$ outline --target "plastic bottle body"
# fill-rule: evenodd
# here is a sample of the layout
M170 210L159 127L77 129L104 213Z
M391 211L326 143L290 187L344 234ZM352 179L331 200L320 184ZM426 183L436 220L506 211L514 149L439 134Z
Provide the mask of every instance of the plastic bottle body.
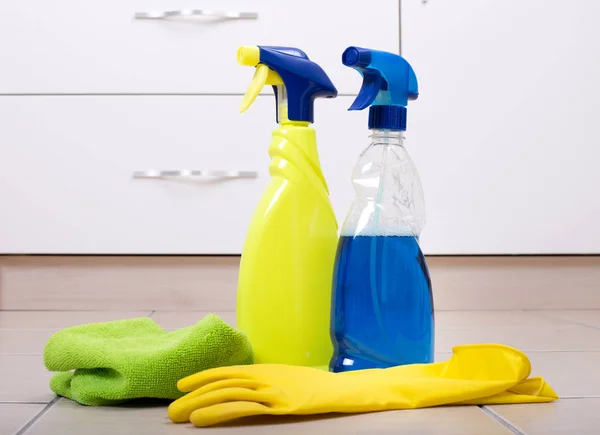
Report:
M331 294L331 281L337 244L337 222L329 199L327 186L320 169L314 130L302 124L290 123L275 131L269 148L271 180L254 213L244 246L240 268L237 305L237 326L246 333L254 349L256 363L280 363L307 366L327 366L332 354L332 346L329 334Z
M334 345L334 355L330 363L330 369L337 372L371 368L381 368L404 364L433 362L434 344L434 312L429 273L417 238L425 223L425 211L421 184L413 163L403 146L401 132L374 131L372 144L362 154L353 172L353 182L357 195L342 229L335 263L333 291L331 335Z

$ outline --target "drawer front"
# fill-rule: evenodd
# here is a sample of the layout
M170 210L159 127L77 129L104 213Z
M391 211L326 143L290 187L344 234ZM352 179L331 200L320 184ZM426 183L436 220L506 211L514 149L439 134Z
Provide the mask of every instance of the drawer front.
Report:
M236 65L236 53L238 46L252 44L298 46L325 69L341 93L357 93L360 83L355 72L341 65L341 53L349 45L360 45L398 52L399 45L399 6L397 0L381 0L376 8L357 1L343 3L308 0L295 4L274 0L235 1L231 0L156 0L151 2L140 0L109 0L95 5L77 0L31 0L5 2L0 17L0 65L0 94L64 93L243 93L252 76L252 70ZM163 20L134 20L134 13L142 11L161 11L175 9L196 9L232 12L255 12L258 19L174 18Z
M467 0L421 2L417 0L402 1L402 51L419 77L420 97L409 106L407 135L411 153L419 167L425 190L429 219L422 239L426 252L438 254L523 254L600 253L600 196L596 191L600 183L597 119L600 112L600 56L600 28L597 24L600 13L600 2L588 0L569 3L557 0L532 0L527 3L527 13L523 2L517 0L472 2Z
M82 97L51 96L9 97L0 97L0 201L0 253L109 254L239 254L253 210L269 179L267 150L274 121L273 96L261 96L246 114L238 115L240 96L164 96L128 97L124 96ZM324 171L329 181L337 213L343 218L352 197L350 178L351 168L365 141L355 140L362 135L366 139L365 122L350 122L356 114L346 115L345 109L351 104L351 96L317 103L318 137ZM134 170L168 170L257 171L257 178L161 179L133 179Z

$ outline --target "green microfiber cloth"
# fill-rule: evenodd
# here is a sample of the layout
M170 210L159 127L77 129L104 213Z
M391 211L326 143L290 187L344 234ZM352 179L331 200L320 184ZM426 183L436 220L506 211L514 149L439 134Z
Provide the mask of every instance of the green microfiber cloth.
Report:
M167 332L149 318L143 318L88 324L68 328L54 334L47 343L44 352L44 362L49 371L61 371L50 380L50 387L55 393L85 405L112 405L138 398L176 399L184 395L176 388L177 381L185 377L207 369L232 365L253 364L253 356L250 344L244 334L233 329L217 316L212 313L196 324L173 332Z

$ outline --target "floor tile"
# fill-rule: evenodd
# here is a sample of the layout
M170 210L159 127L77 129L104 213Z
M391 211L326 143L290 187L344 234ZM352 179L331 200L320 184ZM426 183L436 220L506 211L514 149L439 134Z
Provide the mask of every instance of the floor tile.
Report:
M495 412L514 424L528 435L541 435L564 434L591 435L600 433L600 399L593 399L569 399L547 404L505 405L489 407Z
M166 329L178 329L192 325L203 319L207 315L211 313L208 311L180 312L157 311L150 317L154 320L162 327ZM232 311L216 311L215 313L230 325L235 327L236 314Z
M35 404L0 404L0 434L5 435L11 435L15 434L43 409L45 405Z
M55 330L0 330L0 354L23 354L42 355L43 353L44 347L50 336L56 332Z
M491 256L455 257L434 256L426 258L430 271L436 308L449 310L482 309L500 310L505 309L519 310L527 309L600 309L600 300L598 293L600 278L600 256L572 257L550 256Z
M575 324L567 320L551 316L542 311L438 311L436 315L436 351L441 352L446 352L456 345L474 343L500 343L510 345L525 351L564 350L600 350L600 331L593 328Z
M315 417L263 417L249 420L239 426L225 426L216 428L196 429L189 424L171 424L167 418L166 406L84 407L67 400L61 400L31 427L26 435L63 435L77 428L77 435L98 435L102 434L121 435L137 434L152 435L190 434L194 433L228 435L273 434L332 434L390 434L407 433L424 435L428 434L461 435L510 435L506 429L476 407L453 407L339 416Z
M30 356L18 355L0 355L0 402L38 402L47 403L51 401L55 396L49 388L49 383L52 373L47 371L43 363L41 356L37 355Z
M3 287L0 293L0 306L6 309L61 310L172 310L235 310L238 271L240 256L84 256L0 256L0 269Z
M63 328L88 323L109 321L149 316L150 312L70 312L46 312L24 311L18 312L0 311L0 354L42 354L45 344L52 334Z
M555 318L579 324L600 328L600 310L565 310L561 311L546 311L542 313L549 317Z
M569 396L596 396L600 394L600 352L533 352L527 353L532 365L532 376L542 376L550 384L560 397Z
M547 381L560 397L600 396L600 360L600 352L527 352L532 366L531 376L541 376ZM435 356L435 362L446 361L451 357L451 352L437 352Z
M86 323L109 321L148 316L151 311L44 311L0 311L0 329L51 329L56 330Z
M454 345L481 343L498 343L512 346L524 351L588 350L589 351L600 350L600 329L577 325L556 319L554 324L526 325L501 325L495 326L487 325L468 327L436 327L436 351L441 352L450 350Z
M435 311L435 317L436 327L443 328L475 328L494 327L555 326L561 324L567 324L567 322L562 322L558 319L545 316L543 311L510 311Z

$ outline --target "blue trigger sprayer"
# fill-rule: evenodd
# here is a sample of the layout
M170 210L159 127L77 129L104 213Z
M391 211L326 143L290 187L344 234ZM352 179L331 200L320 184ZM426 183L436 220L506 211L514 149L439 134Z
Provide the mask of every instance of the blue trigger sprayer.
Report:
M371 143L361 155L354 169L352 178L356 195L341 231L334 272L331 329L334 352L330 365L331 370L337 372L373 368L382 368L405 364L433 362L434 338L434 311L429 272L419 245L419 235L425 224L425 211L422 187L415 167L404 146L408 101L418 98L418 86L415 73L407 61L397 54L350 46L342 55L343 64L357 70L363 77L363 83L359 93L349 110L362 110L369 106L369 122Z

